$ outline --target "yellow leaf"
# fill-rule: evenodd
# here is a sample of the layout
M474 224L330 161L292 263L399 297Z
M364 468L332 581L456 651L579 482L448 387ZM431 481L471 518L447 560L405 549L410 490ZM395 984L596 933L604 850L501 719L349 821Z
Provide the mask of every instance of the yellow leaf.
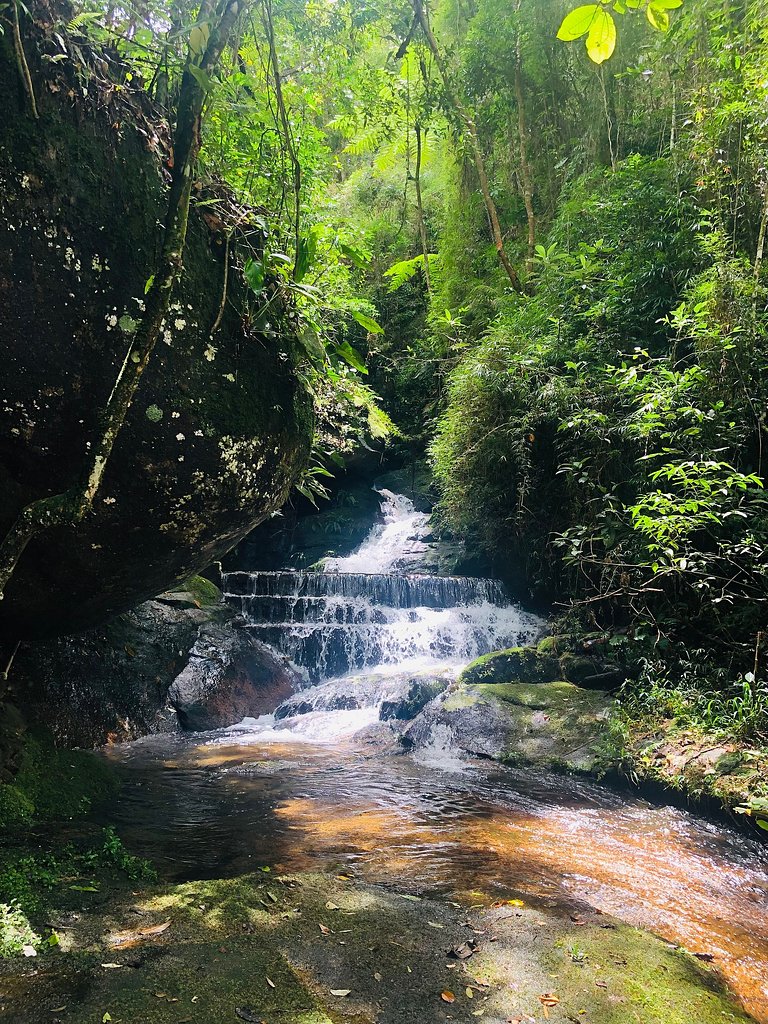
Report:
M587 36L586 46L589 57L595 64L601 64L613 54L616 43L616 30L615 23L610 13L602 7L594 17Z

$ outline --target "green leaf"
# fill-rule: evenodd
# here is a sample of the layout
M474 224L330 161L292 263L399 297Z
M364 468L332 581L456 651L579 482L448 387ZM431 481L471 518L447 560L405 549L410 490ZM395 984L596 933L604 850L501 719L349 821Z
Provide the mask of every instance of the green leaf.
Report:
M571 41L579 38L589 31L597 14L601 9L599 4L589 4L574 8L563 20L557 34L557 38L563 41Z
M371 334L383 334L384 330L376 321L364 314L356 311L352 311L352 316L357 322L359 324Z
M766 831L768 831L768 820L762 819L757 819L756 822L757 826Z
M320 225L313 225L313 227L299 239L293 277L295 282L301 282L314 261L317 249L318 234L320 229Z
M368 257L359 250L341 241L338 244L339 249L343 255L347 258L356 266L361 269L364 269L370 261Z
M265 269L262 263L249 257L246 261L243 271L244 276L249 286L255 294L259 295L263 292L265 279Z
M301 346L308 358L315 364L322 364L326 358L326 353L325 348L319 338L317 332L311 327L307 326L298 334L298 339Z
M612 15L604 9L600 9L595 16L590 27L586 42L586 46L589 57L595 64L601 64L613 54L616 43L616 28Z
M336 348L336 354L351 366L363 374L368 374L363 357L354 347L347 342L344 342Z
M670 20L669 15L665 9L655 1L650 3L646 9L646 15L650 24L659 31L665 32L669 29Z
M214 82L211 76L201 68L194 64L189 63L188 70L203 91L207 94L213 89Z
M198 56L202 54L207 45L210 34L210 26L206 21L193 27L190 33L189 44L193 55Z

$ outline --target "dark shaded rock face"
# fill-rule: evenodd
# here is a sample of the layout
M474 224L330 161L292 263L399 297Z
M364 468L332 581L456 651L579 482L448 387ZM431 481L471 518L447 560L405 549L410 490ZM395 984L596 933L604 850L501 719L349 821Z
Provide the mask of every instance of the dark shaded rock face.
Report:
M11 676L14 698L21 707L27 723L47 725L60 747L89 747L133 739L149 733L175 731L181 728L211 729L235 724L244 717L270 712L299 685L298 675L272 650L250 638L231 609L222 604L216 588L197 578L188 590L164 594L101 626L76 635L21 643ZM0 742L0 766L11 762L5 756Z
M245 630L235 629L229 621L223 623L211 623L203 626L191 651L188 664L176 678L170 688L168 698L177 711L180 724L186 729L199 730L213 729L235 724L246 717L255 717L273 710L300 685L300 677L281 656L265 645L251 638Z
M131 106L130 94L98 86L96 69L77 67L71 57L53 63L40 57L62 52L54 38L24 17L25 47L32 72L41 120L29 117L8 32L0 38L0 323L0 536L28 502L68 489L82 475L85 454L126 353L132 324L140 317L146 285L158 253L167 192L163 169L164 136L153 117ZM222 297L223 247L193 207L185 256L185 268L164 333L145 373L109 463L92 512L77 528L52 530L29 544L0 604L0 641L79 630L138 604L217 559L282 502L307 453L311 434L310 401L295 375L291 315L274 304L260 334L234 268L229 275L226 314L214 338L209 337Z
M49 726L59 746L92 747L110 741L126 741L149 733L172 731L178 728L176 713L168 705L168 688L186 664L200 627L210 619L210 611L192 606L152 600L106 624L77 635L22 643L14 662L11 679L15 698L28 721Z

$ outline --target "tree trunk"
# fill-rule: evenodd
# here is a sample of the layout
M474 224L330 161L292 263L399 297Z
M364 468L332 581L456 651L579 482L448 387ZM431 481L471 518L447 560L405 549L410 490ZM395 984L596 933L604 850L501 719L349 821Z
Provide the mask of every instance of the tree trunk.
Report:
M518 49L514 75L514 84L518 114L518 130L519 140L521 189L527 217L528 239L527 269L530 273L533 260L536 240L536 223L533 205L533 177L528 155L527 125L526 120L520 68L521 60L519 38Z
M522 295L524 290L518 274L511 262L505 249L497 210L491 194L485 164L474 120L464 107L451 85L450 76L436 39L432 31L421 0L411 0L414 13L418 19L430 50L438 67L443 83L445 94L464 127L470 142L475 166L494 242L499 260L507 275L514 290Z
M424 218L420 176L422 159L422 131L421 126L417 121L415 125L416 143L415 188L417 204L418 227L424 262L424 272L427 292L431 294L431 281L430 277L426 231Z

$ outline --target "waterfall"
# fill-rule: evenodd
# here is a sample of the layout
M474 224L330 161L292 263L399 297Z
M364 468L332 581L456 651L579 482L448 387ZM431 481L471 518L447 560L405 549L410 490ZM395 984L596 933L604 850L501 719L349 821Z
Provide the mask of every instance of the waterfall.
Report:
M383 523L375 526L358 550L348 557L326 560L326 571L231 572L224 576L225 601L238 608L255 637L279 650L305 671L312 683L354 672L375 670L422 671L447 665L458 667L491 650L533 642L541 627L541 621L512 604L499 580L436 576L396 569L404 564L413 565L418 562L420 539L427 531L428 515L417 512L408 498L384 490Z

